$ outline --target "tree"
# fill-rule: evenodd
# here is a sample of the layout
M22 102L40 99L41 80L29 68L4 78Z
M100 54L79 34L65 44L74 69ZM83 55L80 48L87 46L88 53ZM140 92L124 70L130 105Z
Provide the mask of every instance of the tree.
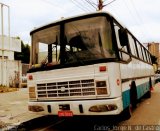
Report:
M158 58L156 56L152 55L151 54L151 59L153 64L158 64L157 61Z
M21 52L15 52L14 55L14 59L16 60L20 60L23 62L21 63L25 63L29 64L30 58L30 46L28 44L24 44L22 40L21 42ZM20 39L18 36L17 39Z

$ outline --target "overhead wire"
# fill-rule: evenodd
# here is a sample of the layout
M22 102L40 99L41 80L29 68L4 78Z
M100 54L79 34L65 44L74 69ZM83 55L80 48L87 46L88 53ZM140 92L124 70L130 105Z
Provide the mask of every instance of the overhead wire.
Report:
M85 12L88 12L91 11L85 8L83 8L81 4L79 6L79 2L74 1L76 0L72 0L70 1L80 9ZM50 5L63 10L62 6L61 8L57 3L56 5L54 1L54 3L48 0L41 0L41 1L46 3Z
M123 3L124 3L128 10L128 12L132 17L129 18L132 24L135 25L135 21L138 25L144 24L143 28L147 33L148 28L147 30L148 27L145 28L144 26L145 26L143 19L141 17L138 12L136 7L135 6L134 2L132 0L130 1L133 9L134 9L134 12L132 11L131 10L128 4L130 4L125 1L127 0L124 0ZM83 0L83 3L82 0L81 1L81 2L77 0L72 0L70 1L80 9L85 12L90 12L94 10L92 9L96 9L97 11L98 5L98 1L100 0L97 0L97 3L94 2L90 0ZM62 7L61 7L57 4L54 2L54 3L48 0L40 0L42 1L49 4L53 6L56 6L57 8L62 9ZM141 34L145 37L146 40L148 40L146 33L142 32L142 30L140 30ZM107 6L111 4L117 0L113 0L108 3L103 5L106 6ZM103 3L107 1L108 0L103 0ZM117 16L118 13L114 11ZM131 19L135 18L134 19L134 20ZM86 3L88 4L85 4Z
M139 16L139 21L143 24L144 24L145 27L142 26L145 31L147 32L149 31L147 31L148 29L147 25L146 27L142 18L139 14L137 9L133 1L131 0L131 3L134 9L137 16L138 18ZM145 35L146 36L146 33L144 33ZM148 37L145 38L147 38L148 41Z
M78 7L84 11L85 9L85 13L87 11L88 12L92 11L91 10L85 7L84 9L84 5L80 2L75 0L71 0L73 4L74 4Z
M132 20L132 23L135 25L136 22L138 24L136 25L141 25L141 23L136 15L137 14L134 14L128 6L125 0L124 0L125 4L127 7L129 11L129 12L133 18L132 19L134 18L134 20ZM144 36L146 40L147 38L147 37L145 33L141 31L139 33L143 36ZM135 23L134 22L135 20Z
M115 17L119 15L119 12L115 6L114 7L112 3L111 5L108 6L110 6L114 9L113 10L112 14L115 14L114 17L117 18ZM109 9L108 12L110 12ZM107 0L105 0L105 1L106 1Z
M138 19L136 15L135 17L135 15L131 10L128 5L128 3L124 0L124 2L128 10L128 12L130 15L131 17L132 15L132 23L133 25L138 24L136 25L141 25L141 24ZM146 38L146 35L141 31L143 30L139 30L139 33ZM134 21L133 19L134 17Z
M97 3L96 3L90 0L87 0L91 2L90 3L97 6L99 4Z
M140 20L142 20L135 6L133 1L131 0L130 0L133 7L137 16L138 16Z
M117 0L113 0L108 3L104 5L108 6L112 6L111 7L112 10L110 12L109 8L106 8L106 10L112 14L114 14L112 15L116 18L118 18L118 16L122 16L123 15L119 13L121 12L117 9L121 9L119 8L118 8L111 3L118 1ZM133 22L130 18L129 20L132 22ZM104 0L105 3L107 0ZM124 4L124 3L123 2L123 4Z
M135 16L135 14L131 10L128 5L127 2L124 0L124 2L123 2L127 9L129 14L131 14L129 15L130 17L129 17L129 20L132 23L132 25L135 25L136 22L138 25L142 23L139 20L137 16ZM145 39L147 39L146 34L144 32L140 31L140 33L145 37ZM118 14L116 10L117 10L117 8L116 9L114 9L114 12L117 17L119 15L119 13ZM108 4L105 4L107 6L117 0L112 0L111 2L108 3ZM106 0L102 2L106 2ZM138 12L136 11L138 16ZM114 8L114 6L112 6ZM134 20L133 20L134 17ZM139 16L140 17L140 16ZM141 18L140 18L141 19Z
M139 16L135 13L133 13L127 4L128 3L124 0L124 2L128 9L130 14L131 14L132 17L134 17L135 22L139 25L143 24L142 23L138 17ZM141 30L139 30L142 36L144 36L147 41L147 37L145 33ZM134 24L136 23L131 22ZM131 3L132 7L134 6L132 5ZM135 8L134 9L136 12Z
M47 0L41 0L41 1L46 3L50 5L55 7L56 6L58 8L63 9L63 8L59 6L59 5Z
M124 3L128 10L130 15L131 17L132 15L132 19L130 16L130 22L131 21L133 25L135 25L135 21L138 25L142 25L140 24L144 23L143 20L139 14L134 4L133 0L129 1L133 4L131 4L133 7L135 12L133 14L133 10L132 12L128 5L126 1L124 0ZM141 29L140 31L143 36L144 36L147 41L148 39L148 38L146 34L146 33L144 33ZM112 0L112 1L106 4L103 5L106 6L107 6L112 3L116 1L117 0ZM143 29L147 32L147 30L145 30L149 27L144 28L145 24L143 27ZM108 0L105 0L102 2L106 2ZM114 10L115 14L118 14L115 12ZM133 19L134 17L134 21Z
M106 6L116 1L117 0L112 0L112 1L106 4L105 6ZM105 2L107 0L103 1Z
M97 10L97 5L89 0L83 0L86 2L95 9ZM96 5L96 6L95 7L95 5Z
M139 24L138 19L137 21L137 17L135 17L133 13L129 7L126 1L124 0L124 3L128 11L128 13L129 13L131 17L129 18L133 18L134 17L135 22L132 20L132 24L134 25L136 21L137 24Z
M83 6L84 7L89 9L91 13L92 10L93 12L94 7L89 4L86 0L81 0L81 2Z

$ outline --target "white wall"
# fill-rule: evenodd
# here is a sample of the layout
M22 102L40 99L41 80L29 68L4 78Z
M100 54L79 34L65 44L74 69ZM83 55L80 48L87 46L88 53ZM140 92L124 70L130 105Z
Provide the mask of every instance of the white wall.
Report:
M19 85L21 81L22 72L22 68L21 61L10 60L6 60L6 58L3 63L3 68L2 65L2 61L0 58L0 85L11 86L15 87L17 82ZM2 75L3 73L3 77ZM3 79L3 83L2 81Z
M18 86L15 84L20 84L21 80L22 72L22 68L21 61L15 61L14 58L14 54L15 50L17 52L21 52L21 40L14 38L10 38L6 36L3 37L3 41L2 38L2 36L0 36L0 85L9 86L14 86L12 87ZM3 48L4 49L3 53L4 57L3 64L2 63L2 49ZM5 45L2 47L2 46L2 43ZM7 59L5 58L7 55Z
M4 44L4 48L5 50L9 50L19 52L21 52L21 40L11 37L10 38L10 39L8 38L10 37L4 36L3 38ZM0 51L2 48L2 36L0 36ZM10 45L9 43L9 39L10 41Z
M7 56L8 58L8 60L14 60L14 52L12 51L4 51L4 56ZM0 57L2 57L2 51L0 49Z

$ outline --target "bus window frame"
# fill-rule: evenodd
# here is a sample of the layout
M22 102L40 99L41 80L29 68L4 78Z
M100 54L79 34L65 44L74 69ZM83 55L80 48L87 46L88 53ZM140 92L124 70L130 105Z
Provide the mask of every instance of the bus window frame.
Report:
M139 53L136 40L133 36L135 46L136 48L137 56L139 59Z
M143 58L146 63L147 61L145 51L145 49L142 45L141 50L142 48Z
M126 46L127 51L120 50L118 46L118 42L120 42L119 43L120 47L121 45L119 37L119 32L118 34L117 32L118 36L116 36L116 31L115 26L118 26L120 30L121 29L125 29L118 23L120 22L116 22L118 21L114 19L110 22L112 22L111 26L112 28L112 32L114 33L112 37L113 39L114 37L113 45L115 42L116 47L115 45L116 49L116 54L118 57L119 61L126 63L130 62L131 61L130 48L128 43ZM123 54L128 55L129 59L125 60L123 58ZM118 40L118 41L117 43L117 38ZM128 34L128 31L127 32Z
M142 60L143 60L143 57L141 49L141 45L136 39L136 45L139 56L139 59Z
M137 58L138 57L136 44L135 43L135 39L131 33L128 33L129 41L130 49L131 47L133 48L129 50L131 50L131 54L132 56Z
M114 45L116 49L115 51L117 52L115 53L117 56L119 60L120 61L126 63L130 62L132 58L131 57L135 58L139 60L149 64L152 65L151 54L147 49L148 53L149 57L150 55L149 59L151 60L147 61L145 60L144 57L143 53L142 48L145 48L137 39L128 29L127 32L129 34L130 34L134 41L135 46L135 50L137 54L137 56L133 55L131 52L130 42L127 47L128 51L129 52L121 51L122 52L129 55L130 56L130 60L128 61L123 60L120 55L120 51L119 50L117 41L115 31L114 25L115 23L118 27L123 28L123 27L117 20L112 17L111 25L112 29L112 33L114 33L112 37L113 39L113 45L115 42L115 45ZM136 45L139 44L138 46ZM139 50L138 48L139 45Z

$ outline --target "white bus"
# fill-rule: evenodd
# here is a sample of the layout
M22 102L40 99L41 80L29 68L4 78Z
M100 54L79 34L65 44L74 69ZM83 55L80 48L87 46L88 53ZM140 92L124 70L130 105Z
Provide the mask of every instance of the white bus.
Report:
M130 31L125 28L111 15L105 12L98 12L66 19L62 19L38 28L31 31L32 42L31 51L31 67L27 74L28 80L27 84L29 92L29 103L28 107L30 111L37 112L48 115L68 116L81 115L113 115L124 114L127 119L131 116L131 108L136 106L138 100L144 96L151 97L151 88L154 83L154 72L150 53L133 35Z

